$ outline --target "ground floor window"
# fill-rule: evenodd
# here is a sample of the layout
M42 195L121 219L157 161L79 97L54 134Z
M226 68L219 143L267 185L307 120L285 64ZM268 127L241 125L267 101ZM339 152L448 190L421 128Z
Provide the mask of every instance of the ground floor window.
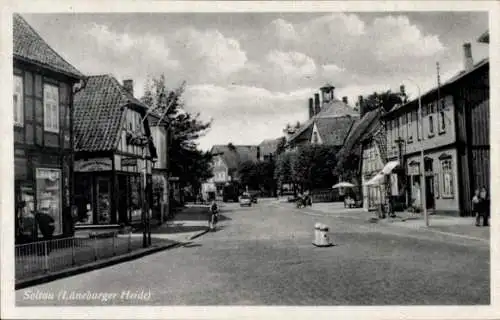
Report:
M53 235L58 235L62 234L62 197L61 174L61 169L52 169L36 168L36 184L37 206L37 211L42 214L48 214L54 221L54 230ZM41 231L38 235L41 236Z
M453 179L452 160L450 159L443 159L441 161L442 183L442 197L451 198L453 198L454 194L453 185Z

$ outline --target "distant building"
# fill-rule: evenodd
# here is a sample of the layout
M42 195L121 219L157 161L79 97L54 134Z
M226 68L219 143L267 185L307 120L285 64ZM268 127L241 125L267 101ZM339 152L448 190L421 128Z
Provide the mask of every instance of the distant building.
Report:
M156 148L157 158L153 164L152 173L152 201L151 205L153 212L153 216L159 220L164 221L170 209L169 207L170 203L170 190L168 160L168 155L169 125L161 115L155 112L151 112L148 119L154 144Z
M266 161L270 160L275 159L276 153L277 155L279 145L284 142L285 137L279 137L281 138L273 139L267 139L263 141L258 145L259 151L259 161Z
M260 158L259 149L257 146L243 145L235 145L230 144L226 145L214 145L210 151L213 156L212 168L213 172L213 176L207 183L214 183L219 193L221 192L225 184L232 182L238 182L240 177L238 171L240 164L249 161L256 162Z
M419 123L418 100L416 99L393 109L384 116L387 133L388 161L398 161L403 170L391 176L391 193L406 195L406 205L414 205L421 208L422 204L420 192L422 183L420 174L424 169L426 204L427 209L434 212L465 216L471 214L471 201L474 189L485 186L489 189L490 177L489 106L489 60L485 59L477 63L473 62L470 44L464 44L464 70L441 85L425 93L421 97L423 112L423 123ZM420 151L424 149L424 164L420 163ZM423 134L419 131L423 125Z
M72 235L72 219L71 215L73 180L73 134L71 128L73 120L72 115L74 94L83 83L85 76L53 50L19 14L13 14L13 94L14 178L16 213L16 241L33 241L42 236L34 222L34 212L42 212L48 214L53 218L55 223L54 237L66 237Z
M315 93L314 100L310 97L308 106L309 114L309 119L291 134L287 139L287 150L293 150L302 145L318 144L334 146L339 148L342 147L343 143L355 121L359 118L359 114L354 108L349 106L346 96L341 100L336 99L333 86L328 84L321 88L322 99L321 102L319 93Z
M367 210L377 209L384 199L384 190L377 185L367 185L366 183L376 176L383 169L386 162L386 137L384 128L381 121L383 110L380 108L365 113L361 119L357 120L345 141L344 145L338 154L337 171L341 172L343 181L347 181L356 185L355 191L362 197L363 203L363 207Z

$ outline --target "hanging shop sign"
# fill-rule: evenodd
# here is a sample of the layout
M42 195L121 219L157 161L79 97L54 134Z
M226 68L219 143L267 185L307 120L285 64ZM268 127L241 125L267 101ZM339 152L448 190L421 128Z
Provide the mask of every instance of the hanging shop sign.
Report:
M107 171L112 170L112 160L109 158L93 158L95 159L83 160L79 160L75 161L74 167L74 171L77 172L82 172L103 171Z

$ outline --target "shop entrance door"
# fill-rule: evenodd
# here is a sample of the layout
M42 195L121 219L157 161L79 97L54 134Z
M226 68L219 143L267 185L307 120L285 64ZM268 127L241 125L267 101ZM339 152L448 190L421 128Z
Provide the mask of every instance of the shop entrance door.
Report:
M100 224L111 224L111 208L110 185L110 179L107 177L99 177L96 179L97 203L96 210L98 222Z
M125 175L118 175L118 203L117 205L119 217L118 222L120 223L129 224L128 213L128 200L127 196L129 193L127 181L127 176Z
M425 167L424 165L425 171L425 183L426 191L425 189L426 195L426 208L429 209L433 209L435 205L435 202L434 195L435 197L434 186L433 161L433 160L428 158L424 161Z

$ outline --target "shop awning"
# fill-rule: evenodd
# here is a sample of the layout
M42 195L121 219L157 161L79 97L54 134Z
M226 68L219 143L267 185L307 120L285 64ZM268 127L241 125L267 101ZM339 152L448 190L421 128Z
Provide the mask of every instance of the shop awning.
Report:
M376 186L382 184L384 180L384 176L382 173L378 173L368 181L363 184L363 185L368 186Z
M399 161L389 161L384 167L382 171L383 174L390 174L393 170L395 168L398 166L399 166Z

